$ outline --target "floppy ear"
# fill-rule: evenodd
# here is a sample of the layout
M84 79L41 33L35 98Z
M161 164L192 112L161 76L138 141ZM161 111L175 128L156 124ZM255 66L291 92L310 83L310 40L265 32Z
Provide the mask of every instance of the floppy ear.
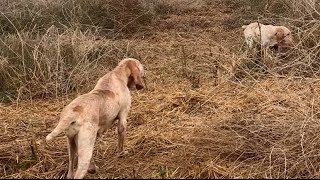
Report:
M129 69L131 73L128 80L128 84L127 85L130 90L135 90L135 89L139 90L144 88L140 74L140 72L138 66L133 61L129 61L127 64L127 66Z
M278 42L282 41L285 35L284 34L284 30L280 28L277 28L275 34L276 39Z

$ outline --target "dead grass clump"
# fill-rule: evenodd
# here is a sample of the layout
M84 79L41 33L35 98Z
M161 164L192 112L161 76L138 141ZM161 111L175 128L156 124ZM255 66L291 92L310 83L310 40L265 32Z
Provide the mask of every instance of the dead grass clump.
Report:
M244 13L244 16L235 14L230 19L242 19L242 24L247 24L258 21L264 24L283 25L287 27L292 31L294 43L295 44L293 48L287 48L284 53L278 55L270 50L266 53L262 53L259 51L253 52L251 51L243 53L247 47L244 42L238 56L238 60L235 59L234 73L236 78L252 77L256 78L265 76L266 73L273 76L315 77L319 77L319 68L320 46L319 42L320 38L320 20L318 3L312 0L304 1L297 0L295 1L262 1L261 3L255 0L245 1L239 0L241 1L227 2L231 6L236 7L236 11ZM245 3L243 7L235 6L240 3ZM256 9L253 7L259 7ZM243 34L242 30L240 33Z
M318 98L312 95L313 90L306 88L297 88L303 85L313 84L317 81L305 82L307 81L297 82L293 79L290 85L281 84L284 80L275 79L274 81L266 80L249 87L239 90L235 98L228 100L222 100L230 105L225 104L217 113L221 119L217 120L209 119L205 121L196 128L194 142L196 146L209 149L213 153L221 159L234 165L234 171L238 171L246 175L244 177L259 178L313 178L317 176L320 167L317 162L320 160L318 155L320 140L318 133ZM233 114L230 116L224 116L229 113ZM315 88L320 88L317 84Z
M109 0L105 1L101 0L82 0L76 1L50 0L46 1L38 0L27 1L21 0L15 0L11 1L4 1L0 2L0 22L1 24L0 33L16 33L16 31L26 31L30 33L35 33L44 32L53 25L59 28L77 28L86 31L90 29L101 33L110 35L110 37L119 37L126 36L144 29L144 27L149 25L156 21L159 15L184 11L200 7L202 0L195 0L191 1L181 0L172 1L162 0L120 0Z
M152 0L150 1L144 0L143 3L148 4L152 4L153 7L152 8L156 13L163 14L169 14L176 13L189 12L192 10L198 9L199 8L206 3L205 2L204 0Z
M111 33L111 37L118 34L136 32L140 26L146 25L152 23L153 17L148 9L144 9L138 0L125 0L121 1L109 0L105 1L101 0L89 0L69 1L57 0L59 1L49 0L48 1L34 0L30 1L18 0L13 1L3 1L0 3L1 9L0 21L2 25L0 31L2 33L16 33L16 31L26 31L32 33L44 32L53 25L59 28L78 28L82 30L97 30L104 33Z
M318 0L296 0L292 1L286 0L282 0L282 3L286 5L288 10L287 12L291 17L299 19L319 19L320 17L320 7L319 2L316 1Z
M0 75L2 82L0 88L2 92L7 92L2 98L30 98L54 96L56 97L60 95L93 85L91 82L96 80L100 74L105 72L112 67L122 58L128 53L126 49L126 44L104 39L96 40L97 36L91 32L82 32L78 30L67 30L61 33L53 26L43 35L35 35L28 33L23 33L15 35L11 35L5 36L3 40L0 44L2 51L0 52L1 62Z
M103 1L99 0L61 1L62 0L54 1L51 0L45 1L34 0L26 2L22 0L15 0L13 1L4 1L0 3L1 40L0 45L2 50L0 54L0 78L1 82L0 89L0 96L2 100L6 100L29 97L30 98L54 96L56 97L62 94L78 90L86 85L94 78L96 78L102 65L114 65L114 61L136 53L127 48L128 44L118 43L120 40L114 41L105 39L104 36L110 37L114 40L134 33L139 31L153 22L159 14L164 13L159 10L152 11L162 6L169 8L183 9L189 7L195 7L201 1L194 1L180 5L180 1L155 1L127 0L119 1L113 0Z
M298 120L268 119L258 119L255 117L241 117L240 114L237 118L235 115L232 119L212 125L206 125L211 131L207 134L201 136L209 137L213 137L207 142L206 147L211 149L221 156L221 158L237 164L239 169L244 168L248 170L246 177L265 178L313 178L319 169L317 162L319 161L318 152L320 140L317 134L318 128L316 120L302 120Z

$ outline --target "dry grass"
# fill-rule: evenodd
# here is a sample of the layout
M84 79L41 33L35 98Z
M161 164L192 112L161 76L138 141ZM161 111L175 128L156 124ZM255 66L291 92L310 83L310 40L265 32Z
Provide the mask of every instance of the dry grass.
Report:
M169 12L185 11L192 8L196 8L199 1L178 6L179 2L159 1L134 1L128 0L118 1L110 0L106 2L98 0L92 1L83 0L77 1L43 1L35 0L28 2L21 0L15 0L13 1L3 1L0 11L1 33L1 37L0 46L2 50L0 53L0 78L1 82L0 89L0 97L2 101L11 101L16 99L56 97L84 88L90 81L94 81L101 75L101 71L108 66L113 65L120 59L128 56L135 57L136 53L130 51L128 41L121 38L131 36L134 34L144 34L144 29L148 29L148 26L152 24L154 18L168 13L171 7L177 7Z
M2 65L0 71L0 76L3 83L0 88L4 93L3 98L29 99L38 98L45 98L49 96L57 97L83 88L87 86L89 82L94 81L100 76L102 71L106 72L110 68L106 65L112 65L117 63L119 59L123 57L128 53L126 49L126 44L120 41L112 41L104 38L96 39L98 36L90 32L82 32L78 30L71 31L67 30L61 34L58 29L53 26L51 26L44 35L36 36L28 33L24 33L16 35L8 35L0 42L0 46L3 51L0 54L2 58Z
M300 8L301 12L305 14L304 18L299 19L290 14L285 16L277 14L272 3L268 8L268 12L259 16L245 15L239 17L240 12L253 6L256 0L245 1L246 6L235 8L241 1L217 1L197 1L186 7L168 6L167 1L161 1L162 8L166 9L156 22L151 24L151 32L147 33L143 31L133 34L126 39L109 39L89 30L85 32L80 29L61 31L59 27L37 37L28 33L14 34L0 39L22 57L20 48L23 41L25 48L30 46L33 57L29 72L34 72L37 79L21 81L30 84L32 98L0 104L0 120L3 124L0 128L0 176L4 178L56 178L65 173L67 169L68 157L65 138L61 136L55 142L48 144L44 141L46 135L52 130L63 107L79 94L85 92L93 86L97 78L116 65L118 60L126 56L140 57L147 68L147 89L133 93L133 102L129 117L125 147L129 150L129 156L122 158L115 157L117 137L114 128L97 140L94 157L100 171L96 174L86 176L90 178L319 178L319 149L320 139L318 134L320 101L319 64L319 18ZM265 23L283 23L293 30L296 46L281 57L276 57L271 53L265 56L248 58L244 52L241 25L258 19ZM65 49L71 49L71 63L83 65L73 67L76 76L62 76L70 69L63 69L61 74L51 71L55 76L46 75L48 67L66 68L62 56ZM53 87L45 100L35 94L46 92L40 84L51 87L46 81L52 82L52 87L62 85L57 89L59 96ZM20 88L20 78L13 73L11 76ZM48 65L38 67L37 62ZM61 87L75 87L65 90ZM268 4L263 0L263 8ZM271 61L272 67L265 63ZM26 41L33 38L34 42ZM154 4L161 2L153 0Z

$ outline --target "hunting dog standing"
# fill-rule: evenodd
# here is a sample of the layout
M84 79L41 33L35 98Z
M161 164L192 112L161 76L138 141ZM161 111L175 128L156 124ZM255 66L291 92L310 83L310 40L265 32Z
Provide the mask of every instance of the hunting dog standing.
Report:
M244 30L244 35L247 46L248 45L249 49L252 49L254 44L255 43L259 45L263 48L276 47L274 48L278 49L278 53L282 51L283 48L293 46L293 40L292 35L290 30L284 26L280 26L266 25L259 23L255 22L248 25L243 25L242 27Z
M93 90L86 94L80 95L62 110L59 123L53 131L45 138L48 143L61 133L65 132L68 142L69 166L67 178L74 178L79 179L84 177L87 172L95 172L96 168L92 156L95 142L97 137L101 136L106 130L112 127L116 120L118 120L117 126L118 134L118 146L119 156L128 153L123 149L124 143L124 139L127 123L128 112L131 106L131 91L144 88L141 78L144 76L144 69L142 65L138 60L131 58L127 58L119 62L116 68L99 79ZM74 169L75 154L78 153L78 164L74 174Z

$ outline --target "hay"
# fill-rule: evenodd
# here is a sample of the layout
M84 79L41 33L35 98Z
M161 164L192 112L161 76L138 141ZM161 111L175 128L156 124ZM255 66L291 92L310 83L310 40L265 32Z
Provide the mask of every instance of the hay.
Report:
M94 152L94 159L100 169L96 175L88 174L86 178L315 178L319 177L319 147L320 141L318 133L320 101L319 96L320 88L318 72L310 66L317 63L317 56L302 57L316 51L318 44L309 49L300 43L293 62L282 62L276 68L263 71L261 67L255 67L252 59L246 58L240 49L243 38L238 36L241 30L231 28L225 21L234 22L238 21L230 13L227 1L213 1L206 7L196 8L191 16L189 11L179 15L169 15L161 20L156 27L160 28L145 36L138 33L133 38L123 40L129 49L145 64L147 72L147 89L133 93L132 107L129 116L125 148L130 152L126 158L116 158L117 135L114 128L97 140ZM14 102L7 104L0 104L0 141L0 177L5 178L58 178L67 172L68 156L65 137L60 136L53 142L48 144L44 141L45 137L55 126L62 108L80 93L72 92L63 97ZM318 24L312 24L300 34L308 34ZM282 69L287 68L286 73L278 73ZM95 82L88 83L88 87L92 87Z
M285 84L288 80L273 79L248 87L233 86L227 83L216 86L215 90L210 87L211 83L197 91L189 90L185 87L172 85L165 93L161 91L143 91L134 95L133 105L129 118L129 126L126 141L126 147L131 155L121 159L115 157L117 137L114 128L97 141L94 153L95 160L100 169L99 174L87 176L94 178L158 178L162 177L171 178L240 178L256 177L267 178L298 178L317 177L319 154L318 150L320 141L318 133L319 126L317 121L319 105L319 97L308 88L300 88L310 83L316 93L320 88L319 83L312 81L296 82L292 80L291 85ZM58 103L50 102L38 102L30 106L30 102L20 103L19 108L14 105L2 108L1 115L3 124L0 137L2 141L1 154L2 177L9 178L55 178L66 172L68 160L65 137L59 137L55 142L48 144L44 143L44 138L54 126L57 120L57 116L65 102ZM148 87L157 89L160 85L152 85Z

